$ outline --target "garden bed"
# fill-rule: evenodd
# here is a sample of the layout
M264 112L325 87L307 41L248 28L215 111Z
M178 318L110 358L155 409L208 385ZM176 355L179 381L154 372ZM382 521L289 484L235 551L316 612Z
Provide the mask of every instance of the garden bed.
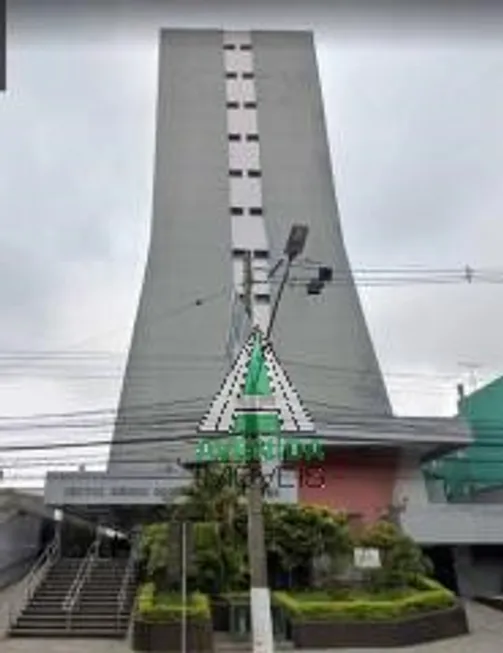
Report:
M421 588L414 588L391 594L374 596L362 593L341 600L326 594L303 593L299 594L276 593L276 600L284 609L291 624L291 638L295 648L390 647L402 647L462 635L469 632L464 609L451 592L434 582L425 579L421 581Z
M182 619L183 609L180 595L162 594L155 595L153 584L149 583L143 586L139 592L133 624L132 647L134 651L152 651L163 652L180 651L182 642ZM213 649L213 631L208 598L198 593L190 595L186 609L186 649L192 653L211 653Z

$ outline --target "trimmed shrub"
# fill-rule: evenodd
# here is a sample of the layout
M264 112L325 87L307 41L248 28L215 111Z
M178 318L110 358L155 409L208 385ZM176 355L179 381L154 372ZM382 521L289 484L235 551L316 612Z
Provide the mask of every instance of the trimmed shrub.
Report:
M376 600L370 596L361 598L357 596L352 600L334 600L327 594L324 598L321 593L312 594L308 593L292 595L285 592L276 592L275 597L277 602L293 620L302 621L331 620L342 621L371 621L394 620L414 614L449 608L455 604L455 595L435 582L421 577L417 583L417 589L410 589L408 593L392 598L384 598L386 594L381 594Z
M370 570L365 573L367 584L376 592L384 591L388 588L403 588L410 587L413 580L419 576L426 576L432 572L432 567L430 562L423 553L419 546L409 537L402 533L397 526L385 520L380 520L366 528L360 536L358 542L360 546L380 549L382 568L374 570Z
M140 587L138 594L136 612L138 619L147 622L154 622L159 623L164 622L181 621L183 608L180 595L176 594L164 593L156 594L154 583L147 583ZM193 621L204 621L210 619L210 607L208 599L205 595L199 593L195 593L188 597L188 603L185 609L187 619Z

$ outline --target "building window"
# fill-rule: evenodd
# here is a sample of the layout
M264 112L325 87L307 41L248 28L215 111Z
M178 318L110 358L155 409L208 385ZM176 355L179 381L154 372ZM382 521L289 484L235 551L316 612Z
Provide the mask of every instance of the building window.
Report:
M245 102L244 104L244 108L247 109L256 109L257 107L257 102L253 101L249 101L251 102Z
M226 105L228 109L238 109L239 107L239 102L233 101L228 101Z
M252 72L246 72L242 73L242 78L250 80L250 79L254 79L254 73Z
M238 169L230 169L229 172L229 176L234 177L242 177L243 175L243 171Z
M254 250L254 258L258 259L265 260L269 259L269 254L268 250Z
M237 73L235 72L226 72L226 78L229 79L237 79Z
M259 178L262 176L262 172L260 170L256 169L249 169L247 173L248 177L255 178Z
M244 213L244 209L241 207L231 207L230 211L231 213L231 215L243 215Z
M252 44L241 44L240 46L240 50L244 51L248 51L252 50Z
M259 135L257 134L247 134L246 136L246 140L249 142L255 142L259 141Z
M231 141L241 141L241 134L237 133L229 133L228 136L228 140Z
M236 46L237 45L228 43L224 45L224 50L235 50L236 48Z
M260 207L254 207L249 209L249 215L254 216L258 216L263 215L263 209Z
M245 249L241 249L235 248L232 250L232 254L234 258L244 258L246 254L246 250Z
M270 294L268 293L259 293L255 294L255 301L258 303L269 303L270 301Z

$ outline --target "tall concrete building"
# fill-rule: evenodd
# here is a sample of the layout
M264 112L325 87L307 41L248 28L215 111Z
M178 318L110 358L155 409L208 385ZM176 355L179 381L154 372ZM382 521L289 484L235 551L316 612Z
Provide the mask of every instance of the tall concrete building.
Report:
M335 194L313 35L308 32L223 32L211 30L168 30L161 32L152 233L148 261L120 403L119 416L110 457L110 469L125 469L127 458L138 458L137 437L146 442L141 451L142 468L150 457L155 464L167 456L187 453L178 438L196 425L205 406L222 381L227 368L226 343L229 335L233 297L242 292L244 251L253 250L254 321L266 328L277 284L267 282L268 271L281 255L291 225L305 222L310 230L303 258L291 275L300 281L287 290L282 301L274 333L275 349L315 420L353 411L375 416L390 415L389 402L351 273L342 235ZM338 283L328 284L322 295L307 295L305 282L314 272L309 260L331 266ZM137 421L142 405L166 415L166 427L152 431ZM347 370L341 383L319 369ZM162 444L147 442L147 435L163 436Z
M253 321L265 329L278 285L268 275L281 255L292 224L306 223L310 230L305 250L292 269L293 284L285 289L273 334L274 350L313 419L326 448L322 485L303 483L301 466L290 470L292 484L278 490L278 500L321 504L346 511L355 518L373 521L391 508L407 533L423 545L442 547L438 559L445 568L446 553L471 593L493 592L494 568L467 558L469 546L503 543L503 513L500 505L448 503L434 480L424 479L422 463L471 444L473 436L463 419L403 417L393 415L349 265L338 212L313 37L309 32L225 32L214 30L162 30L160 41L153 216L148 260L119 405L107 472L50 473L46 479L46 503L126 528L143 517L149 505L164 503L181 479L167 467L173 459L194 460L196 429L229 370L228 345L243 288L244 255L252 250ZM334 280L318 295L308 295L306 285L320 264L333 268Z

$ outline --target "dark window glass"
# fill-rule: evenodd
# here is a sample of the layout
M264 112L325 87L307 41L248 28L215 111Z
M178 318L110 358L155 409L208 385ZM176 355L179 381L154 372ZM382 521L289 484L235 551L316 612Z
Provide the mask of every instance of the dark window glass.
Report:
M231 141L240 141L241 139L241 135L236 133L232 133L228 134L228 140Z
M263 209L260 207L254 207L249 209L249 215L256 216L262 215L263 213Z
M250 142L255 142L259 141L259 135L257 134L247 134L246 136L246 140Z
M239 102L234 101L231 101L227 102L227 108L234 109L238 109L239 107Z
M246 250L242 249L233 249L232 254L233 252L233 256L237 258L241 258L245 256L246 254Z
M262 176L262 174L260 170L256 169L249 169L247 175L248 173L248 177L258 178Z
M268 259L269 257L269 252L266 250L255 250L254 253L254 257L258 259Z
M239 207L231 207L230 211L231 213L231 215L243 215L244 213L244 212L243 208Z
M229 176L234 177L242 177L243 175L243 171L238 169L230 169L229 172Z
M235 72L227 72L226 74L226 78L229 79L237 79L237 73Z
M250 44L241 44L240 46L240 50L244 51L248 51L252 50L252 45Z
M234 50L236 49L236 45L234 44L225 44L224 47L225 50Z
M244 108L247 109L253 109L257 108L257 103L255 102L245 102L244 104Z
M257 293L259 294L255 294L255 300L260 303L268 303L270 300L270 295L266 293Z
M242 78L245 79L253 79L254 77L254 73L252 72L246 72L242 74Z

